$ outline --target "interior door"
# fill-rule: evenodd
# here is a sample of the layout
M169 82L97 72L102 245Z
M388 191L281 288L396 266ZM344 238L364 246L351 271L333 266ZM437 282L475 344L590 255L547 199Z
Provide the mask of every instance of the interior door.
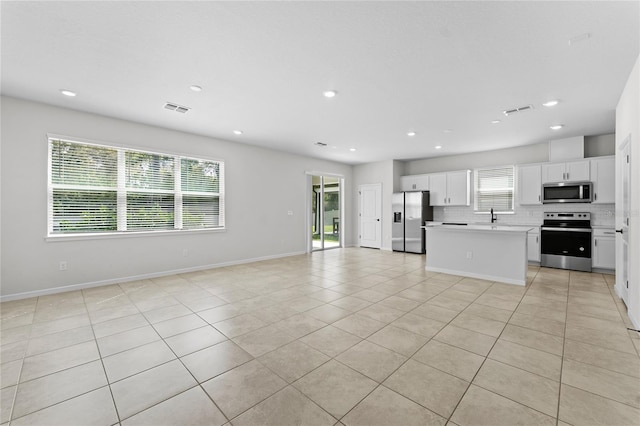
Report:
M360 228L359 238L361 247L376 248L381 249L381 232L382 226L381 217L382 203L381 199L382 189L382 184L368 184L359 186L359 210Z
M617 210L616 224L621 227L616 230L616 246L619 250L620 256L617 256L618 259L616 267L616 286L618 290L618 294L628 307L629 265L629 228L631 185L631 170L630 155L631 143L629 135L623 143L621 150L622 160L620 163L622 168L621 173L621 209Z

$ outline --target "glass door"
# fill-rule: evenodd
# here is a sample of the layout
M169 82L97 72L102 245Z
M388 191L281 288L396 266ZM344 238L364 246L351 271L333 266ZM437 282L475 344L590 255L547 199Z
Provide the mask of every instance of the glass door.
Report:
M312 250L322 250L330 248L336 248L341 246L341 178L326 176L316 176L315 174L312 178L312 193L311 200L312 204L311 215Z

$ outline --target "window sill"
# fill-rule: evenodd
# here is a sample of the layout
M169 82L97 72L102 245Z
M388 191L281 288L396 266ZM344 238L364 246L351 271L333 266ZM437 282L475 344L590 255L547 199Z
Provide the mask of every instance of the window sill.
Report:
M45 242L57 242L68 241L91 240L110 239L125 238L152 237L162 236L177 235L216 233L226 232L226 227L221 228L200 229L186 230L171 230L149 231L122 232L104 233L75 234L57 235L45 236Z

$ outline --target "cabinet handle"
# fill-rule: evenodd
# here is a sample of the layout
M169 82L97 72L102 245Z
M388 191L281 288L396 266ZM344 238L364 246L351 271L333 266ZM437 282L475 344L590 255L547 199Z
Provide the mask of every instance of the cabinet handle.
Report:
M538 235L537 237L536 235L536 243L538 243L539 239Z
M538 195L538 201L541 201L541 195Z
M594 242L594 246L597 246L597 239L595 239Z
M598 200L597 199L597 193L594 193L594 201Z

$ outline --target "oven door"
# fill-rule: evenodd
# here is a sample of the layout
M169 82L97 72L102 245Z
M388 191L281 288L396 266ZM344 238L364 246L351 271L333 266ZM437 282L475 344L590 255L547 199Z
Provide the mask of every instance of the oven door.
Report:
M566 228L544 227L541 228L541 254L567 256L585 258L591 258L591 239L592 233L591 229L579 228Z

